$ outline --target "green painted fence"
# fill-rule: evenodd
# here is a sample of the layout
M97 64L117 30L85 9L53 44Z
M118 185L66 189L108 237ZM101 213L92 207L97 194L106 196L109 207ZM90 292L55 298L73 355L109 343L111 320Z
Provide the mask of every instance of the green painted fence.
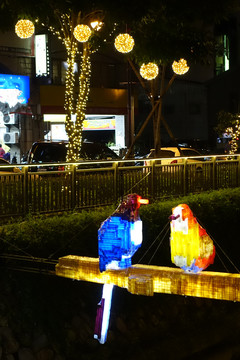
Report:
M166 197L183 195L216 189L240 186L240 154L232 157L210 156L205 159L177 158L180 162L167 164L165 159L148 160L147 165L135 166L135 161L105 162L88 162L65 165L65 171L47 171L48 165L44 164L38 166L16 165L22 171L15 173L6 172L8 166L0 167L0 217L6 217L23 216L30 212L34 214L41 213L61 212L76 209L80 209L117 204L123 195L135 192L148 199L152 202Z

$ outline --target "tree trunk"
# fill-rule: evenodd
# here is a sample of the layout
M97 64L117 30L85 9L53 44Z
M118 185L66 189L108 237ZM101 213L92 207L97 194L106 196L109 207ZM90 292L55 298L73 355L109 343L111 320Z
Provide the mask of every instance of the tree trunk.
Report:
M68 135L72 132L72 124L71 117L74 113L75 112L74 99L74 87L75 81L74 70L74 66L76 55L76 50L75 52L73 47L72 45L70 49L67 53L67 69L66 76L65 97L65 102L64 106L66 113L66 119L65 128Z
M164 90L165 78L165 70L166 68L164 64L162 67L161 85L160 88L160 100L158 108L157 118L156 123L154 140L155 156L158 157L159 155L160 150L161 146L161 131L160 133L161 127L162 108L162 98Z
M153 131L154 145L155 149L160 149L161 145L160 122L162 118L162 100L164 96L176 78L175 72L172 77L169 81L166 87L164 89L165 77L165 70L166 68L164 64L162 71L161 85L160 92L156 92L156 82L151 81L151 90L149 91L139 73L136 69L130 58L128 60L134 72L138 78L140 83L145 91L152 105L152 109L138 132L135 136L125 156L125 160L131 157L132 151L135 144L142 134L151 118L153 122ZM164 119L164 125L169 132L169 128L166 124L166 121ZM171 134L170 137L173 137L172 132Z
M79 78L79 89L78 96L75 113L76 113L76 117L75 122L71 119L71 115L73 115L73 107L68 109L68 113L66 121L66 130L69 140L67 152L67 162L74 162L79 161L80 157L80 153L82 141L82 136L83 122L85 119L86 107L89 93L90 89L90 75L91 67L90 56L90 52L88 43L83 43L83 52L81 60L81 66ZM68 101L68 105L72 105L70 101Z

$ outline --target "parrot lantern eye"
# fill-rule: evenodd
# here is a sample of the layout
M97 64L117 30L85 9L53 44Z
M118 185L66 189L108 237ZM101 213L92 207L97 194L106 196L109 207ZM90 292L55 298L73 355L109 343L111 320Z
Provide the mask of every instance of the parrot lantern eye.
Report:
M177 215L171 215L169 216L169 220L172 221L177 219L181 216L179 214Z

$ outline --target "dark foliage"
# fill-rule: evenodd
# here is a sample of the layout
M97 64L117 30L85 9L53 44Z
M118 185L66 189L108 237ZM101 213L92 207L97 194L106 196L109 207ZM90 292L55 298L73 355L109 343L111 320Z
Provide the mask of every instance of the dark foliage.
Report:
M143 237L143 244L133 258L134 262L148 263L151 259L152 264L170 266L169 231L169 225L168 218L171 213L171 209L181 203L187 203L200 223L208 232L215 242L217 253L228 266L234 271L222 250L227 254L234 263L238 265L240 247L236 239L240 213L240 188L227 189L194 195L151 204L140 209L144 232ZM24 221L1 226L0 241L0 253L13 253L21 255L29 254L33 256L55 259L61 256L71 254L98 257L97 232L101 222L113 213L114 207L55 216L47 216L34 217L30 216ZM218 257L213 266L215 270L225 271Z
M157 294L152 297L132 295L125 290L115 287L113 294L113 300L107 343L101 346L93 337L96 307L101 297L102 286L92 283L73 281L68 279L25 272L17 272L2 267L0 279L1 292L0 297L0 350L10 351L10 343L6 341L12 340L12 345L16 344L11 356L19 359L20 350L26 349L37 358L43 358L43 353L52 355L48 359L76 360L111 359L141 360L174 359L208 359L219 358L238 359L240 355L239 338L240 332L239 303L232 302ZM22 222L1 226L1 252L14 252L29 251L38 256L48 256L52 254L53 258L70 253L80 255L97 256L97 230L103 220L114 211L113 207L93 211L50 217L29 218ZM157 239L146 261L140 261L146 263L153 254L161 241L164 227L169 228L168 218L172 208L181 203L187 203L202 224L230 257L238 263L240 249L236 236L238 229L240 206L240 188L189 196L152 204L141 208L141 216L144 226L144 239L141 251L136 258L136 263L149 246ZM169 232L153 258L151 263L161 265L169 265ZM216 265L211 266L211 270L222 270L218 261ZM11 331L11 339L6 335Z

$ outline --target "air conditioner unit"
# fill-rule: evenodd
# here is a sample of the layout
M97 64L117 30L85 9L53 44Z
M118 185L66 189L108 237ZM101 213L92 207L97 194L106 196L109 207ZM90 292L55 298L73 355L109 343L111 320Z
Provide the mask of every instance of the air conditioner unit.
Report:
M18 114L14 113L12 113L4 115L4 124L8 125L9 123L9 125L13 124L17 124L16 123L18 120Z
M3 140L5 144L15 144L19 142L19 133L17 132L8 132L10 133L5 133L3 137Z

